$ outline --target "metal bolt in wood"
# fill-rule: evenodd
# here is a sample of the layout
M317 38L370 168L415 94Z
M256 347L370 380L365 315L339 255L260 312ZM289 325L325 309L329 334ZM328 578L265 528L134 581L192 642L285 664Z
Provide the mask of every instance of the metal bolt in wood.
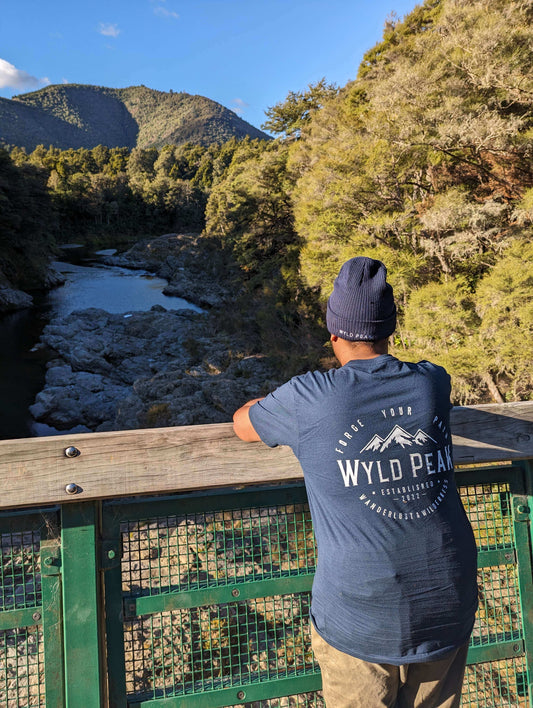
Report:
M73 458L78 457L81 453L79 449L74 446L70 446L66 448L65 447L64 453L66 457Z

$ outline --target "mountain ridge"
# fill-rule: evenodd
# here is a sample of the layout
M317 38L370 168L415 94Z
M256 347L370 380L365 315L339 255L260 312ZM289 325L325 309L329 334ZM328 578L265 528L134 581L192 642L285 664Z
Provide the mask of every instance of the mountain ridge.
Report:
M203 96L171 91L165 92L150 89L143 85L117 89L83 84L59 84L45 87L36 91L15 96L11 99L0 98L0 141L7 145L23 147L30 151L40 144L64 149L93 148L100 144L110 147L144 148L155 147L159 148L167 144L181 145L188 142L205 145L224 142L232 137L270 139L268 135L246 122L231 110Z

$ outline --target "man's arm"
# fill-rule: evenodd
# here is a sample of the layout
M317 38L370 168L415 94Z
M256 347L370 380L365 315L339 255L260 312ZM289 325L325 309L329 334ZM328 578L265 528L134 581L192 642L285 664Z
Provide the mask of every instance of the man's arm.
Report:
M249 401L236 411L233 416L233 428L236 435L242 440L247 442L260 441L261 439L252 424L249 417L249 410L252 405L259 401L263 400L264 397L260 397Z

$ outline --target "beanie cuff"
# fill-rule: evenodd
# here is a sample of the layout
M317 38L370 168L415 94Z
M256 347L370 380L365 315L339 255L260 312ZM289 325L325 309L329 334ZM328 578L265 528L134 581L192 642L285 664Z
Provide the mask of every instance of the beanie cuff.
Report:
M383 320L358 322L354 328L354 322L350 322L334 314L328 305L326 318L327 328L329 333L348 341L375 341L389 337L396 330L396 310L387 318Z

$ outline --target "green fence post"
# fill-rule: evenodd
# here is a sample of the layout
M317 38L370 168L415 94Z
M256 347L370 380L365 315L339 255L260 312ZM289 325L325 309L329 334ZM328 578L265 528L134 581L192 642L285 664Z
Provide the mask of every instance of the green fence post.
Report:
M62 566L65 679L66 705L70 708L99 708L102 703L101 660L101 648L99 636L99 615L100 593L98 578L97 554L98 506L94 503L74 503L61 506Z
M107 509L104 504L102 516L102 568L104 572L105 606L105 628L107 644L107 655L108 697L109 705L115 708L125 708L128 704L127 696L123 616L123 600L121 558L121 539L120 522L113 518L113 513Z
M521 597L528 600L528 606L524 608L523 614L524 620L524 631L528 693L529 703L533 706L533 578L530 574L529 578L524 578L524 583L520 582ZM527 495L527 505L526 509L529 516L529 549L531 556L531 562L533 567L533 525L531 520L533 517L533 462L530 460L525 460L517 464L524 470L525 483L525 487Z
M41 553L42 612L42 625L44 648L45 685L46 706L53 706L53 708L61 708L65 705L64 686L64 671L61 589L61 553L59 539L41 541L40 549Z

